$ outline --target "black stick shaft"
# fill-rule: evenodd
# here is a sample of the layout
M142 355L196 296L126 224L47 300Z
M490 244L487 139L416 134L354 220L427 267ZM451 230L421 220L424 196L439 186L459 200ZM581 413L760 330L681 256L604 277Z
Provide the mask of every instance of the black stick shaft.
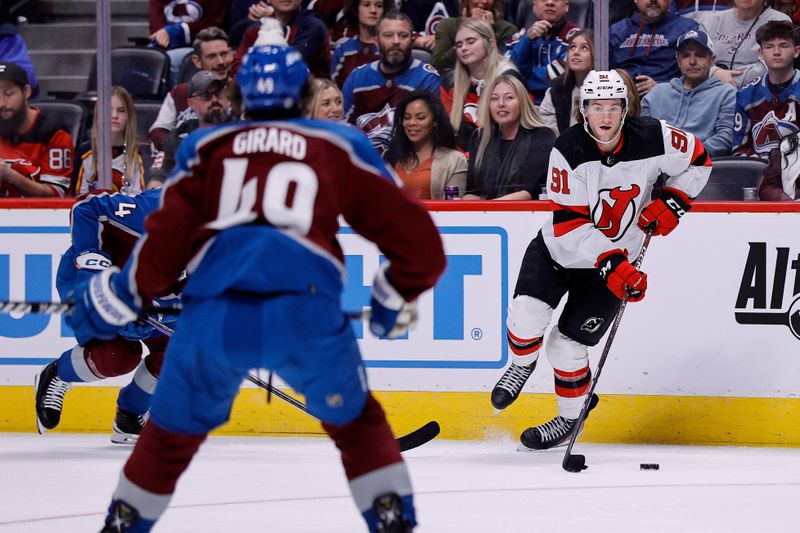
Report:
M600 376L605 362L620 324L628 302L627 295L622 301L610 331L605 345L601 355L589 390L581 411L577 420L564 456L562 463L562 467L566 470L572 450L575 444L581 427L587 416L591 399L598 382ZM634 267L638 270L641 266L653 234L652 227L647 233L640 252L634 263Z

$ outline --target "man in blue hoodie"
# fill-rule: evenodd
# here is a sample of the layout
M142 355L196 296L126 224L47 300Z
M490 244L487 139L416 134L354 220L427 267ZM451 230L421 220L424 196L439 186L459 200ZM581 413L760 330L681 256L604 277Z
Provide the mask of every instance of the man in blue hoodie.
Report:
M642 101L641 115L664 120L675 127L688 131L701 140L708 153L712 156L729 156L732 146L734 117L736 102L736 90L731 86L710 75L710 70L714 63L715 59L713 42L706 33L700 30L690 30L677 39L677 63L682 75L664 83L659 83Z
M657 83L666 82L680 74L675 58L675 54L677 39L688 31L700 29L698 23L688 18L680 16L670 9L670 0L634 0L637 8L633 15L616 23L611 26L609 39L610 63L613 68L623 68L635 80L637 93L642 97L652 90Z

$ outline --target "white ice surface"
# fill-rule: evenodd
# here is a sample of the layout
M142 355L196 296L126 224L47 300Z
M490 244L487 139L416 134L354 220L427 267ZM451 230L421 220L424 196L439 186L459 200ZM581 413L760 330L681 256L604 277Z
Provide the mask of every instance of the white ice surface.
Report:
M577 475L561 470L562 449L541 453L516 452L514 442L460 442L437 440L406 454L415 488L420 533L491 532L733 532L800 531L800 450L763 448L596 445L578 443L574 452L586 454L589 469ZM179 483L172 503L154 532L362 532L366 530L352 503L335 447L327 439L218 437L209 439ZM98 531L113 488L130 448L111 446L107 435L25 434L0 434L0 532L73 532ZM660 471L640 471L639 463L660 463Z

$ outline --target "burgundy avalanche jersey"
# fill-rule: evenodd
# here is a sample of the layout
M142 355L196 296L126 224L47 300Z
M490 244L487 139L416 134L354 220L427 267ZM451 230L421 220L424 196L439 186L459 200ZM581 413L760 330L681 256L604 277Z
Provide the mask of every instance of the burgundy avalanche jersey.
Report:
M766 76L758 78L738 92L734 120L733 150L735 155L754 156L768 159L770 150L778 147L781 139L800 130L800 71L796 70L792 81L780 94L774 94L768 89Z
M416 201L408 198L397 186L398 180L361 132L347 125L315 120L293 119L284 121L241 123L197 130L181 142L174 169L163 192L162 207L146 220L146 234L138 243L122 274L123 281L137 298L148 298L166 289L185 267L190 277L183 294L198 297L212 297L231 291L265 295L315 292L339 299L343 281L343 254L337 239L340 215L361 235L376 243L391 265L390 280L399 293L410 300L434 283L444 265L442 243L427 211Z
M653 185L662 173L669 176L665 185L682 191L691 198L696 197L705 185L711 172L711 161L700 141L691 134L649 117L626 120L619 146L610 154L602 153L580 124L571 127L557 139L550 156L550 175L547 182L548 197L555 205L551 223L542 228L544 240L553 259L565 268L593 268L601 254L614 249L626 250L631 258L638 254L645 235L636 224L641 211L650 201Z
M439 94L441 82L438 72L429 64L414 58L407 69L395 74L389 75L382 73L379 60L356 68L348 77L342 89L344 100L345 119L365 131L375 147L384 151L389 145L394 118L394 109L404 95L416 89L423 89L435 95Z

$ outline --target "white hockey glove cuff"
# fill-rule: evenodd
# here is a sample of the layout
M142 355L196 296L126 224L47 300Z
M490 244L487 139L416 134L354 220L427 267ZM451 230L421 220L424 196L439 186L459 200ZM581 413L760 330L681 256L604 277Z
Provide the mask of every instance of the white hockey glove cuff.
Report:
M95 311L103 321L112 326L123 326L132 321L137 319L137 312L132 309L129 305L120 298L112 288L110 282L112 275L119 272L118 267L110 267L98 275L92 277L89 283L89 294L92 305Z
M374 335L383 338L397 338L405 335L409 329L417 322L416 302L406 303L404 299L389 282L386 274L389 269L389 264L385 263L380 266L373 283L371 303L370 324L370 329Z

